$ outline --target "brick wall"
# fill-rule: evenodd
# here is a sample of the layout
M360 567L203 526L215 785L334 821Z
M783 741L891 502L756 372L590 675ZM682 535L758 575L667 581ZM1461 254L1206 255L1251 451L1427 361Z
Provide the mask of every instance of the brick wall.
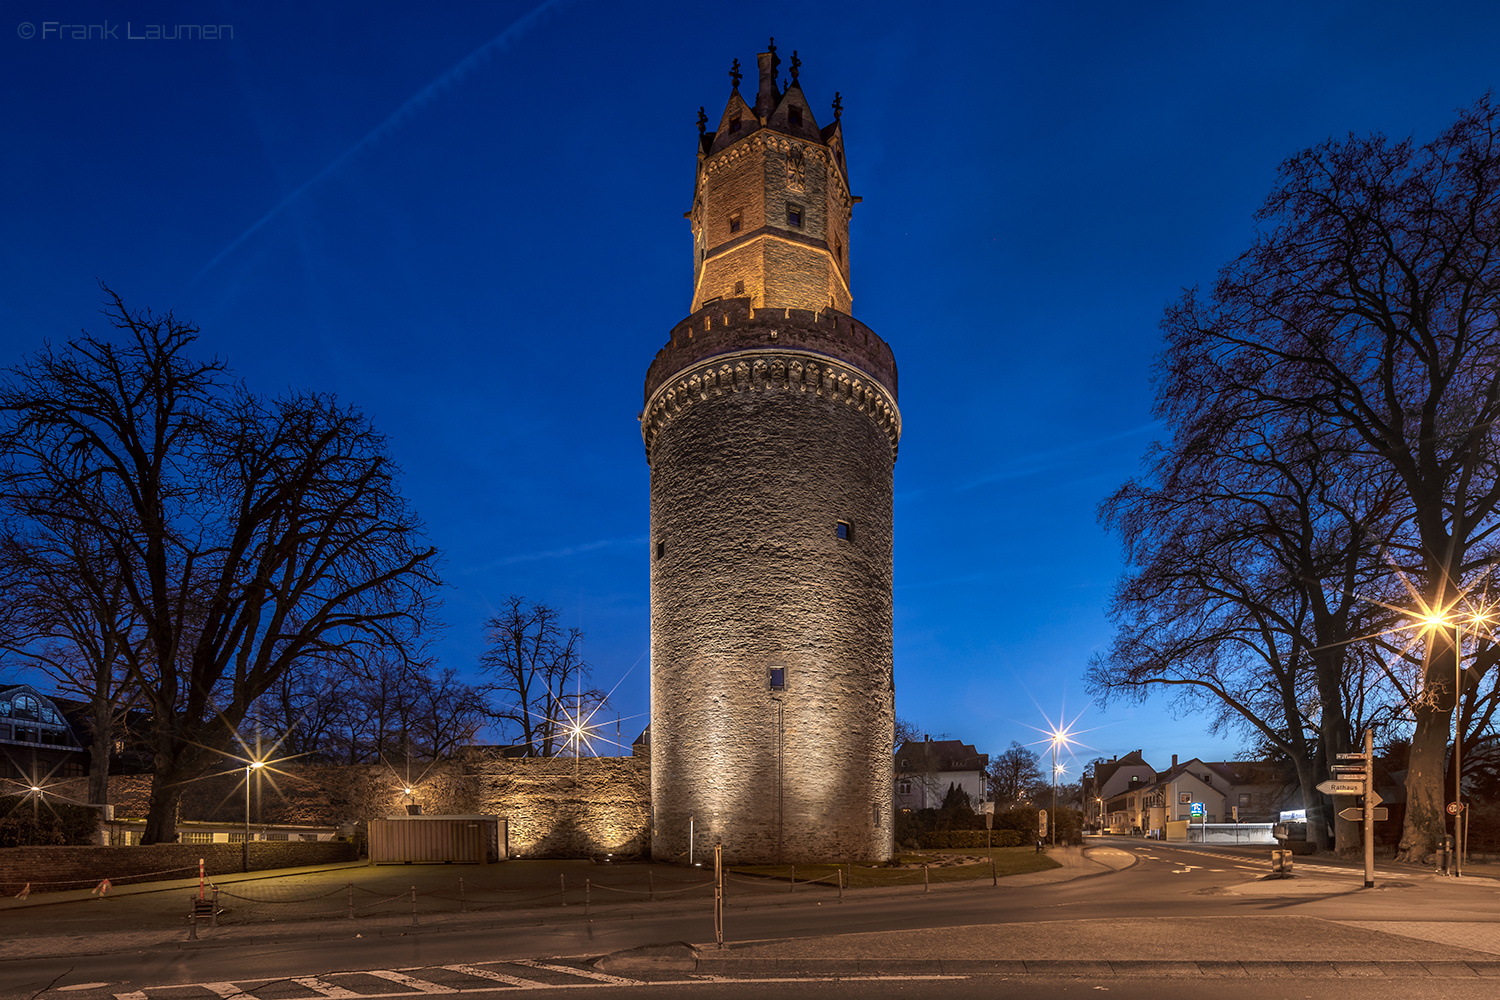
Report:
M0 893L14 895L30 882L34 891L55 891L93 887L106 878L117 884L196 877L200 857L209 876L242 871L243 844L207 844L203 845L162 845L147 847L29 847L0 849ZM333 863L358 860L356 845L346 842L256 842L250 844L250 871Z

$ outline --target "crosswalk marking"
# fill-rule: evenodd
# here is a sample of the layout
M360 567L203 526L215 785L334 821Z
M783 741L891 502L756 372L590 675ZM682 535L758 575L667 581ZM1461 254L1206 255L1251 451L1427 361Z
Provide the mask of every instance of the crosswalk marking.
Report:
M226 998L244 997L248 993L233 983L222 982L218 983L207 983L201 984L202 988L209 990L221 997Z
M293 978L291 981L314 991L326 997L342 1000L361 997L360 994L332 984L327 983L315 977Z
M532 960L514 960L512 964L572 975L617 985L640 985L639 981L617 977L595 972L569 967L548 964Z
M447 986L433 983L412 977L399 972L386 970L366 970L366 974L400 984L430 994L441 994L456 993L460 990Z
M114 994L115 1000L148 1000L146 994L141 991L129 992L131 993Z
M474 977L502 983L525 989L543 988L543 984L533 981L505 975L489 970L470 965L456 964L441 967L441 968Z

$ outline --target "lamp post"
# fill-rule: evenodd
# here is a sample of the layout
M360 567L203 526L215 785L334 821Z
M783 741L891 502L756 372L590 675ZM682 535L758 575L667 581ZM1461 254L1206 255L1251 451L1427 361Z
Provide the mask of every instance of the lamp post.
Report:
M1435 631L1451 624L1453 631L1455 670L1455 694L1453 752L1454 794L1452 804L1449 809L1454 816L1454 877L1461 877L1464 848L1464 808L1462 792L1462 741L1463 731L1462 708L1463 669L1462 664L1462 619L1455 615L1450 624L1447 614L1426 613L1421 617L1421 623ZM1489 622L1485 611L1470 613L1469 623L1478 626Z
M242 871L249 872L250 816L250 788L252 771L257 770L265 765L263 761L249 761L245 768L245 800L244 823L244 839L242 845Z

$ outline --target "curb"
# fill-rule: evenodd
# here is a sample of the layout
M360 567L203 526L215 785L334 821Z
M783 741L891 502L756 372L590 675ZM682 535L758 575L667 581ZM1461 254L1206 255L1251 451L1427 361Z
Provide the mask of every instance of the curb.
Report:
M717 958L708 953L669 965L675 971L738 977L775 975L836 976L990 975L1068 978L1138 978L1247 979L1452 978L1500 980L1500 962L1413 961L1296 961L1048 960L902 959ZM609 957L609 969L617 974L637 966L623 955ZM666 971L669 963L664 955L638 967L638 971Z

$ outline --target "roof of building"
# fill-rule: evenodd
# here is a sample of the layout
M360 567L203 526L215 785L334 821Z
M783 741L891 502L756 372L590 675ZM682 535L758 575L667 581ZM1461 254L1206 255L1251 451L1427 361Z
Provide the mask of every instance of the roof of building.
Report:
M897 771L960 771L983 770L989 762L989 755L978 753L974 746L957 740L926 740L904 742L896 753Z

